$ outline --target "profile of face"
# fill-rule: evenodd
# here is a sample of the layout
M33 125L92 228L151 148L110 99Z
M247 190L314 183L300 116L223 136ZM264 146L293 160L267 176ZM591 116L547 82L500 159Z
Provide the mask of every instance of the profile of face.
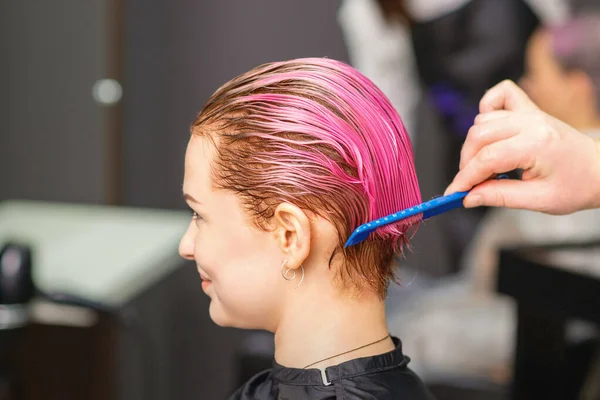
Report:
M267 329L275 323L271 317L278 314L278 306L284 297L284 290L290 285L278 274L282 258L274 232L258 228L251 221L238 196L231 192L214 187L211 171L211 165L215 151L213 143L209 139L192 135L186 151L183 189L186 201L193 213L192 219L180 243L179 252L183 258L195 261L202 281L202 289L211 299L209 311L213 321L222 326L233 326L251 329Z
M406 231L413 222L406 221L380 228L372 237L359 245L344 250L343 243L358 225L419 203L420 197L408 135L391 103L370 81L348 65L329 59L301 59L262 65L237 77L221 87L209 100L194 123L186 152L183 190L185 200L194 214L180 243L179 252L182 257L195 262L202 281L202 289L211 299L209 310L211 318L217 325L275 331L286 315L296 314L307 301L313 301L329 290L336 296L360 292L382 300L391 277L393 256L407 241Z
M572 125L577 125L583 114L589 113L595 106L589 94L593 92L589 78L580 70L569 70L563 67L553 52L551 34L548 30L540 29L530 38L526 52L526 73L519 83L536 104L547 113Z

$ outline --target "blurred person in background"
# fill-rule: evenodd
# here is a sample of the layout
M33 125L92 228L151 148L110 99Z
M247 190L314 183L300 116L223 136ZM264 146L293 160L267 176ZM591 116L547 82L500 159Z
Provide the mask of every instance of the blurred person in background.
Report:
M555 216L524 210L497 209L490 212L483 221L464 258L464 274L427 294L427 298L409 304L410 311L395 320L391 330L400 333L407 348L415 358L414 369L426 378L437 374L466 375L505 383L509 377L515 325L513 305L508 301L494 294L498 250L505 245L559 242L577 240L582 241L600 238L600 210L594 209L561 216ZM600 13L575 17L555 26L538 29L527 45L527 69L521 84L540 108L577 129L583 135L600 139L600 39ZM572 340L582 340L595 336L595 330L585 324L577 323L570 326L569 331Z
M403 119L413 143L416 144L416 127L415 114L417 105L421 99L422 80L417 67L415 51L420 54L420 71L425 71L423 81L429 85L441 81L466 80L463 73L460 79L440 78L453 73L435 73L439 77L430 77L432 68L451 71L454 67L451 63L443 61L432 67L427 65L424 52L436 50L445 52L441 58L451 59L448 55L459 59L458 50L472 46L473 39L463 35L452 43L444 30L435 38L423 40L423 46L413 42L412 29L421 29L419 25L432 24L433 30L428 25L423 31L442 30L435 26L441 22L455 28L456 24L442 21L454 14L463 14L460 19L468 24L489 22L492 15L500 22L514 23L518 28L520 21L512 22L509 18L515 15L524 20L532 15L521 16L529 10L513 0L501 4L499 9L490 8L486 1L458 0L343 0L338 11L338 19L345 39L351 62L358 69L375 82L389 98ZM566 0L525 0L544 23L556 23L566 16ZM487 41L477 40L489 48L499 45L490 34L484 35L481 27L470 27L471 35L478 38L482 35ZM472 97L474 108L484 91L499 80L493 77L488 77ZM523 43L506 35L496 35L508 44L519 47L514 53L522 60ZM503 65L514 63L510 58L497 62L489 62L479 58L479 64L485 64L487 69L502 70ZM520 76L520 65L516 74L497 72L496 75L505 77ZM515 36L521 39L531 32L530 26L525 26L525 35ZM477 77L477 70L470 66L468 73ZM466 121L466 129L470 128L471 118ZM464 86L474 86L473 82L468 81ZM441 42L441 36L446 36L446 43ZM503 53L495 57L502 60ZM518 35L513 28L511 35ZM507 25L502 31L509 30ZM536 24L530 20L528 24ZM503 50L508 53L512 50Z
M356 68L372 80L387 96L402 118L414 148L416 143L417 121L417 109L421 99L421 86L411 41L408 12L402 2L398 0L397 7L399 8L397 17L391 18L386 9L382 8L379 0L342 0L338 12L338 21L343 34L351 63Z

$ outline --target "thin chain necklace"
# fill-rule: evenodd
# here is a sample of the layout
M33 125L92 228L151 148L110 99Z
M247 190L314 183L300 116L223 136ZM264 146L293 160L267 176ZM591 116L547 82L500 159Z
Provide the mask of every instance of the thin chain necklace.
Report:
M367 347L381 342L385 340L390 337L390 336L389 332L386 336L378 340L362 346L353 349L345 352L340 353L330 357L325 358L310 364L304 367L303 369L307 369L307 368L319 363L332 359L336 357L350 353Z

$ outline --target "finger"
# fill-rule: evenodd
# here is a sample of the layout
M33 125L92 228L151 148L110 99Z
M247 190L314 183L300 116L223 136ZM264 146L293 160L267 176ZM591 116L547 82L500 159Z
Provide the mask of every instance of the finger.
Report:
M521 136L513 136L513 137L490 144L482 148L458 173L449 187L447 188L446 193L450 193L460 191L465 191L486 180L493 175L507 172L519 168L526 170L531 168L533 159L532 152L532 148L533 144L528 141L523 140Z
M455 177L453 181L446 189L444 193L444 196L459 192L472 190L473 187L465 189L465 185L461 185L460 183L461 177L459 172ZM480 182L484 182L493 178L499 174L491 174L486 178L484 179Z
M517 86L513 81L506 80L489 89L480 101L480 112L483 113L490 112L496 110L508 110L512 111L521 110L533 110L538 108L525 93L522 89Z
M489 119L485 122L479 123L471 127L461 151L459 169L463 169L479 152L484 147L496 142L507 139L519 134L520 130L519 121L512 113L507 114L499 112L495 116ZM511 118L506 115L513 115Z
M514 111L500 110L497 110L488 112L484 113L481 113L476 116L474 120L474 124L478 124L483 123L502 118L506 118L507 117L512 116L516 113Z
M463 203L465 207L469 208L481 206L503 207L541 211L545 210L546 205L544 204L545 198L542 182L511 180L490 180L479 185L472 190L465 198Z

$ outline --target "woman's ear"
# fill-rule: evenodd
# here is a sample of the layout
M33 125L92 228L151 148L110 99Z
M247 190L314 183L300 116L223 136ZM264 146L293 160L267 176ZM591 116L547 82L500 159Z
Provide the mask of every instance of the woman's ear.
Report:
M311 243L311 222L309 218L301 208L289 203L282 203L277 206L274 215L274 219L275 227L274 232L278 243L287 260L286 268L297 269L308 257L310 253Z

